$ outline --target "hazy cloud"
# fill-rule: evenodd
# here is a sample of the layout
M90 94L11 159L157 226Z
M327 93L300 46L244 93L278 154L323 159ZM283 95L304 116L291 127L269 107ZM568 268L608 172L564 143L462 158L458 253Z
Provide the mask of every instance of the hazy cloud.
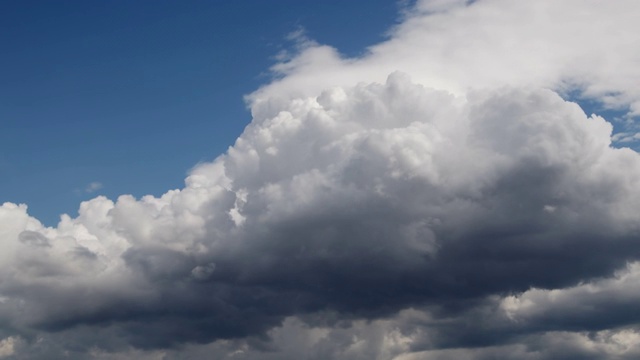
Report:
M103 188L103 184L99 182L92 182L85 188L85 192L88 193L92 193Z
M91 194L96 192L104 187L102 183L100 182L92 182L83 188L79 188L74 190L74 193L77 195L87 194Z

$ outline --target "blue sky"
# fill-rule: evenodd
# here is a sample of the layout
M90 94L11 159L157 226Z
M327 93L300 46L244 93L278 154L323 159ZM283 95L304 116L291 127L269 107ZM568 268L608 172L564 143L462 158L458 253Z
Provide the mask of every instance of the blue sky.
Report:
M331 44L347 55L359 55L366 47L382 40L385 32L398 18L396 1L279 1L276 7L269 1L244 0L240 1L54 1L3 2L0 6L0 22L3 34L0 39L0 117L0 200L28 204L30 213L48 225L56 225L60 213L75 214L80 201L102 194L114 199L120 194L157 195L182 186L185 174L198 162L210 160L229 147L251 119L242 97L270 79L266 71L274 61L273 57L288 46L286 35L301 27L318 42ZM103 187L91 193L85 191L92 182L99 182Z

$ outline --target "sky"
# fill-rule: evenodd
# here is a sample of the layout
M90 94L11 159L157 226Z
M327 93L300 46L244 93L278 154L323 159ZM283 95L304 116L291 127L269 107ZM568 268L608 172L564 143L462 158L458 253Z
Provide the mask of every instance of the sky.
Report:
M640 104L640 46L637 0L599 1L421 0L363 2L250 1L222 2L26 2L1 4L0 137L0 200L0 359L374 359L378 360L515 359L637 359L640 355L640 161L638 151Z
M115 199L120 194L159 195L169 189L182 187L185 174L198 163L211 160L228 148L252 118L242 97L270 79L268 70L278 54L293 46L286 36L302 28L319 41L332 43L345 54L356 55L383 38L386 30L397 21L400 5L392 1L366 2L362 1L342 2L281 1L275 6L263 1L144 1L69 1L62 4L48 1L3 2L0 16L2 25L0 69L0 118L2 122L0 169L4 175L0 181L0 200L29 204L29 211L47 225L56 226L63 212L76 216L79 202L101 194Z

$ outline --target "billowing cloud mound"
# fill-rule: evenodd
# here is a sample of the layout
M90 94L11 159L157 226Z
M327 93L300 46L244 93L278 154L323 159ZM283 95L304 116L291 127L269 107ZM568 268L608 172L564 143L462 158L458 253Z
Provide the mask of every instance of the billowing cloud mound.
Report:
M63 217L57 228L46 228L27 214L26 206L6 203L0 208L0 356L19 359L58 358L91 358L376 359L483 359L636 358L640 352L639 312L640 156L630 149L611 147L612 126L598 115L587 116L580 107L557 94L574 90L612 106L629 107L629 119L636 115L640 95L629 79L637 79L637 48L626 48L635 35L605 30L614 23L624 30L632 29L629 15L638 3L621 1L602 9L600 2L514 2L482 0L468 4L463 1L422 1L388 41L375 47L363 59L341 59L332 49L308 42L293 59L274 68L282 77L249 96L254 120L228 151L212 162L195 166L183 189L170 191L158 198L122 196L114 202L102 196L81 204L78 218ZM590 42L570 44L584 30L594 35ZM606 44L603 55L589 56L585 49ZM602 66L606 58L618 71Z

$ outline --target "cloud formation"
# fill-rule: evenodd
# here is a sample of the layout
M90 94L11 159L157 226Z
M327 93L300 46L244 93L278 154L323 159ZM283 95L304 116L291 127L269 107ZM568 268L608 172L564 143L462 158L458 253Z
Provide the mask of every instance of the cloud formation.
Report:
M125 194L114 201L101 196L81 203L77 219L64 215L56 228L47 228L28 215L26 206L6 203L0 208L0 356L18 359L84 358L383 359L485 359L636 358L640 350L637 311L640 246L640 156L629 148L612 148L612 126L603 117L585 114L578 105L562 98L570 92L628 111L629 120L639 113L637 47L631 46L637 26L631 15L638 2L556 1L516 2L503 0L455 1L420 1L384 43L375 46L361 59L344 59L330 47L302 41L299 54L273 67L278 78L249 96L253 120L226 153L191 170L183 188L137 199Z

